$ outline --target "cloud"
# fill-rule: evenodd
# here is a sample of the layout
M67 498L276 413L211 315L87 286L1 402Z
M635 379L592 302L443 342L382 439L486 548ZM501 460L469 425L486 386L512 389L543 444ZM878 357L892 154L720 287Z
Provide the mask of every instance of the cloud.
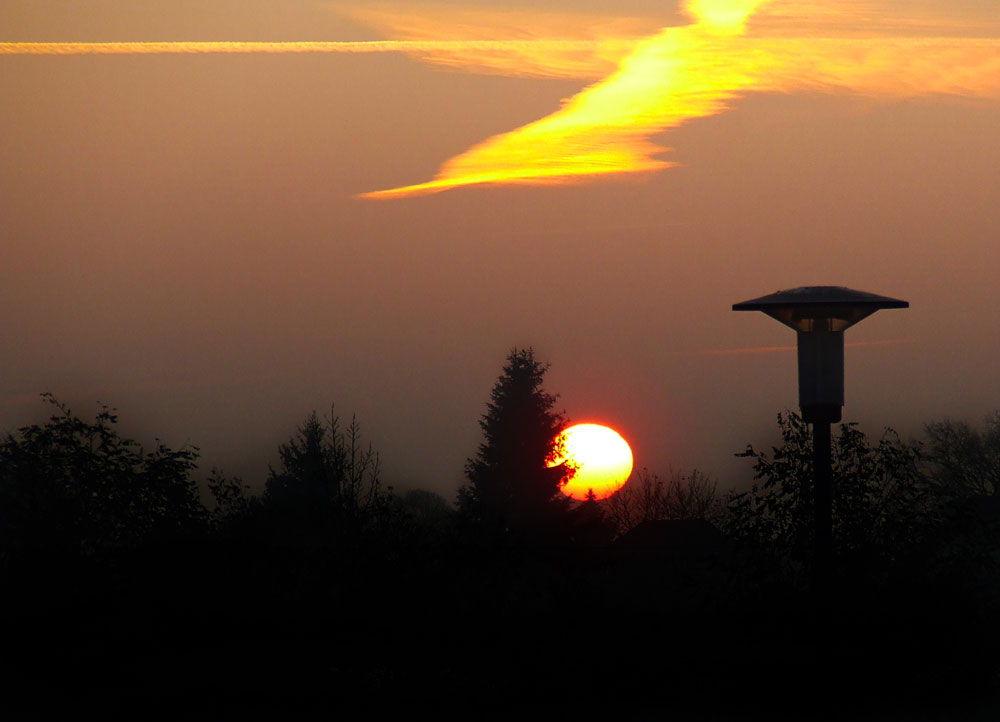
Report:
M435 192L468 185L568 183L664 170L672 165L654 137L689 121L723 112L737 99L751 92L847 92L875 97L900 98L937 94L1000 99L1000 20L987 16L975 37L968 37L975 13L956 18L943 15L939 4L917 0L903 10L887 0L687 0L682 7L691 22L660 28L670 15L609 16L584 12L555 13L520 9L495 10L440 4L337 5L337 11L393 39L355 42L204 42L0 43L0 55L220 53L369 53L400 52L440 68L488 74L593 80L550 116L487 139L447 161L429 181L361 194L362 198L385 199Z
M453 71L521 77L540 77L594 80L602 78L613 72L622 58L629 54L637 41L658 31L669 16L630 16L623 14L606 15L579 11L567 12L551 12L523 9L488 9L453 4L415 3L375 3L335 5L336 12L375 30L383 36L412 41L458 40L465 41L505 40L518 42L501 49L472 42L460 47L444 47L421 51L420 60Z
M651 141L654 136L690 120L723 112L735 99L751 92L844 91L880 97L910 97L935 93L1000 98L1000 38L911 37L888 36L875 41L849 37L792 37L770 33L774 18L751 33L756 12L788 18L793 11L809 15L806 6L763 0L690 0L684 5L694 22L684 26L668 27L636 44L614 72L565 101L559 110L544 118L486 140L444 163L431 181L361 194L361 198L384 199L436 192L461 186L498 183L561 183L662 170L672 165L662 157L667 149ZM862 6L872 13L882 6L878 3L847 3L848 16L855 21ZM836 6L825 5L825 27L835 27Z
M608 174L639 173L667 168L671 164L659 157L664 150L649 140L653 135L691 119L719 113L736 92L752 83L754 76L749 69L755 58L731 52L729 41L749 12L749 6L759 5L765 0L741 0L741 13L723 14L724 0L694 0L692 11L700 20L689 25L667 28L639 43L611 75L567 100L559 111L533 123L489 139L447 162L430 182L364 194L364 198L389 198L438 191L458 186L487 183L563 182L597 177Z

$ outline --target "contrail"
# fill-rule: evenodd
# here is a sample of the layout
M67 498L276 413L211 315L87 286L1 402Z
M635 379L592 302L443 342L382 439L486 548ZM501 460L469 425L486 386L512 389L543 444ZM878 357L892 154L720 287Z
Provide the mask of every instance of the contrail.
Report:
M779 352L795 351L798 347L794 345L781 346L747 347L727 349L711 349L692 352L691 355L706 356L714 356L760 354ZM864 347L909 344L916 343L916 339L910 338L900 338L883 340L850 342L844 343L845 347Z
M292 53L350 53L417 52L458 52L472 50L514 52L522 50L543 48L573 50L586 50L598 47L600 42L592 40L535 39L531 40L444 40L440 41L426 40L335 41L249 42L244 41L114 42L0 42L0 55L121 55L144 54L191 54L260 53L269 54Z
M580 27L548 16L530 16L539 26L518 27L505 14L500 30L470 26L477 17L462 16L436 31L467 39L414 38L398 40L326 42L202 42L0 43L0 55L76 55L278 53L404 53L436 66L507 75L596 80L568 98L550 115L484 140L443 163L434 177L423 182L363 193L357 197L386 199L438 192L462 186L497 184L562 184L616 175L649 173L673 166L657 136L692 120L725 112L734 101L753 92L778 93L801 92L846 93L890 100L932 95L989 99L1000 99L1000 26L994 23L974 28L922 19L904 23L902 36L892 0L808 0L683 0L681 7L691 20L687 25L664 27L654 34L628 37L639 26L617 27L607 18L596 24L590 19ZM434 33L437 15L428 27L414 23L412 10L383 17L392 32ZM472 32L537 32L545 35L513 40L468 39ZM590 34L587 39L570 39L574 32ZM954 33L975 31L984 35L960 36Z
M749 354L761 354L777 352L794 351L798 348L792 344L787 346L742 347L741 348L721 349L711 349L692 352L690 355L705 356L744 355Z

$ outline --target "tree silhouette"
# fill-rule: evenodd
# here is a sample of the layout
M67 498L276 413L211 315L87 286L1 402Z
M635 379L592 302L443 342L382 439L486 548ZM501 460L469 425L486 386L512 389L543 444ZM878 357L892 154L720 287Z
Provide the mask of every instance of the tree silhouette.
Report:
M152 451L145 451L137 442L120 436L116 428L117 414L104 406L93 423L81 419L47 393L43 397L58 410L45 424L24 427L0 443L0 545L9 558L40 553L90 557L135 548L141 544L201 528L207 517L199 498L198 487L190 477L197 458L197 448L170 449L157 441Z
M838 554L859 563L890 562L923 531L926 499L918 466L919 449L902 441L890 428L876 444L871 444L855 423L843 423L832 447L834 520L834 536ZM813 501L812 436L807 424L795 413L777 416L784 444L767 454L748 448L741 456L753 459L756 483L749 492L731 495L729 507L728 529L745 539L762 544L807 564L811 558L813 523Z
M614 520L605 511L606 506L596 499L594 491L589 489L585 498L574 510L573 538L577 543L596 546L605 545L613 539L617 532L617 526Z
M462 513L489 530L537 538L553 536L566 520L569 501L559 490L568 472L566 464L550 467L546 464L559 454L557 435L568 425L563 415L553 410L558 397L543 390L544 375L550 366L537 361L531 347L524 349L514 348L508 356L502 372L493 388L486 412L479 422L484 436L476 456L466 462L466 476L470 483L459 491L459 508Z
M814 634L829 653L826 671L836 669L842 687L860 696L866 690L886 696L898 690L942 697L991 683L996 679L995 649L1000 630L995 611L1000 605L1000 530L991 512L988 439L963 424L944 422L927 426L932 454L925 459L920 444L902 441L889 429L878 440L870 440L852 423L842 424L832 444L834 546L836 583L818 595L801 596L809 616L789 614L790 600L806 589L812 553L812 436L808 425L796 413L778 417L783 441L768 453L749 448L742 456L753 459L756 483L749 492L731 495L725 528L742 543L738 585L747 600L758 599L754 624L766 630L765 614L785 606L774 618L787 630L799 625L802 639ZM772 625L775 636L784 633Z
M665 520L698 519L716 523L721 522L725 512L723 497L717 492L717 481L696 468L686 475L672 469L667 477L662 477L644 468L637 473L618 491L605 501L608 516L616 527L619 534L623 534L647 521Z
M207 483L209 493L213 500L213 505L209 514L209 518L213 526L217 531L247 516L259 503L259 498L250 494L250 486L239 477L227 477L218 468L213 468Z
M974 428L964 421L942 420L925 425L925 432L928 439L928 447L924 456L930 481L936 493L956 500L1000 495L1000 412L994 412L986 417L984 427L981 431Z
M314 411L287 442L279 445L280 467L270 469L262 502L264 506L307 535L321 529L336 529L341 534L355 532L372 522L377 522L389 513L391 490L384 488L380 482L378 454L370 447L362 447L360 425L354 416L345 430L341 429L338 417L332 412L323 422Z
M418 525L425 527L446 530L452 523L455 511L445 498L434 492L420 489L412 489L396 499L396 504L400 510Z
M935 570L953 586L967 586L969 580L975 580L976 590L968 590L971 596L988 590L992 597L989 606L995 606L1000 596L1000 472L1000 412L995 411L987 416L980 430L963 421L943 420L925 424L926 443L922 457L922 465L928 496L934 502L928 511L936 527L935 534L927 546L933 550L924 566L926 570Z

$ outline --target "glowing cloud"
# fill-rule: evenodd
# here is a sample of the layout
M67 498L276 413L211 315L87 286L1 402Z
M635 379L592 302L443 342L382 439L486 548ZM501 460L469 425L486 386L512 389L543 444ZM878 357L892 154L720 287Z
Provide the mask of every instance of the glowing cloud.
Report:
M747 19L758 7L764 4L768 0L688 0L686 7L689 13L697 20L699 24L713 32L734 35L743 33Z
M365 194L365 198L385 198L429 192L476 183L553 181L615 173L635 173L666 168L671 164L657 157L663 150L649 141L648 137L690 119L718 113L737 90L752 85L757 58L742 56L743 63L730 62L737 56L728 45L728 37L739 30L751 9L767 0L739 1L739 12L722 13L726 0L694 0L687 6L696 13L705 13L692 25L668 28L640 43L611 76L573 96L558 112L511 132L496 136L449 161L431 182Z
M542 119L486 140L445 163L432 181L362 194L363 198L391 198L439 191L466 185L493 183L563 183L617 174L633 174L663 169L672 165L660 156L666 151L649 139L689 120L722 112L730 100L751 91L840 90L895 97L937 93L1000 98L1000 41L994 38L904 37L894 35L861 41L856 37L790 37L766 31L803 12L808 20L809 7L788 2L773 2L774 17L760 12L772 3L768 0L688 0L684 7L693 20L690 25L667 28L635 45L613 74L565 101L561 109ZM820 15L823 28L837 27L838 14L829 4ZM861 6L871 12L878 3L847 3L847 15L855 20ZM759 36L747 36L759 14Z
M337 6L337 11L397 39L355 42L194 42L0 43L0 55L53 55L213 53L364 53L401 52L438 67L469 72L596 81L567 100L551 115L484 141L444 163L432 180L360 195L365 198L391 198L435 192L466 185L565 183L661 170L671 165L654 137L685 122L724 111L732 101L751 92L847 92L893 98L938 94L1000 99L1000 16L988 8L972 11L960 21L944 15L939 3L906 8L904 17L896 0L686 0L681 7L691 23L656 30L666 19L648 16L623 18L577 12L560 14L521 10L495 11L438 4Z
M595 80L603 78L616 70L620 60L631 52L637 40L657 32L663 24L663 17L629 17L594 14L580 11L555 13L522 9L503 11L443 4L408 3L402 4L370 4L337 6L337 12L374 29L382 36L411 41L435 41L440 40L487 41L496 40L521 41L501 51L472 43L460 48L446 47L421 53L420 60L454 71L521 77L541 77ZM573 39L578 42L559 43L553 40L559 38Z

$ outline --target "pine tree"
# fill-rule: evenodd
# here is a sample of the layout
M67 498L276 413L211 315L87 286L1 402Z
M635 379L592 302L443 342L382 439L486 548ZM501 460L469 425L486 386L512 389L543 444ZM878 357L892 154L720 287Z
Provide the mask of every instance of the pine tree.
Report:
M355 416L343 431L333 409L324 422L313 412L286 443L279 445L280 468L270 468L263 499L264 506L299 537L314 535L325 538L334 531L342 535L349 535L385 519L390 509L391 488L383 488L380 480L379 457L370 445L366 448L361 445L360 426Z
M546 464L558 455L557 436L568 424L563 415L553 410L558 397L545 391L542 384L549 365L537 361L531 348L515 349L511 351L493 389L487 411L479 422L484 435L476 456L466 462L466 476L470 483L459 491L459 508L465 515L488 529L530 538L552 537L559 534L566 521L569 503L559 490L568 472L565 465L550 467Z

